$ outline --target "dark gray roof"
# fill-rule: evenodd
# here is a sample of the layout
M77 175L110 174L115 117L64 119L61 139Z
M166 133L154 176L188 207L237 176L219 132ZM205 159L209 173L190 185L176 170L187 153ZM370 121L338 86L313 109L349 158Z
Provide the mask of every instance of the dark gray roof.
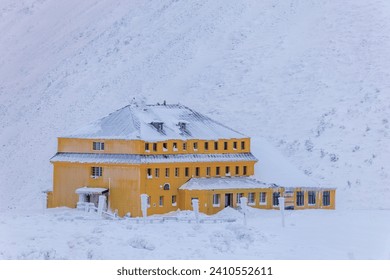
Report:
M140 139L148 141L163 141L169 139L202 139L209 140L239 138L245 138L246 136L185 106L179 104L161 105L143 105L133 104L122 108L70 134L64 137L73 138L102 139ZM159 130L151 123L157 123L162 121L163 125L163 130ZM180 127L179 123L184 123L186 128Z

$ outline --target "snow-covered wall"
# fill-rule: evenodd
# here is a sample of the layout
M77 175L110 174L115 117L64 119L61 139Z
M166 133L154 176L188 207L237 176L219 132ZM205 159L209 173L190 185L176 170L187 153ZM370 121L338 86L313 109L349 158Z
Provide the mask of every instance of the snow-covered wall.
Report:
M390 195L389 146L390 76L390 2L385 0L305 1L290 0L240 1L213 0L205 1L145 1L71 0L65 1L43 0L1 0L0 5L0 188L1 194L0 208L20 208L30 204L39 207L39 192L51 187L51 168L49 160L56 150L56 136L66 134L127 104L134 97L143 98L150 103L166 101L170 103L180 102L250 136L265 138L293 164L320 184L338 187L338 206L361 208L389 208Z

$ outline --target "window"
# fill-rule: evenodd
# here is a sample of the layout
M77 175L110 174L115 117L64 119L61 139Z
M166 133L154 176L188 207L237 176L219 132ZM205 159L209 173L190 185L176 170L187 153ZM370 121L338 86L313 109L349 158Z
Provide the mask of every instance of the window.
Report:
M158 178L159 176L159 168L156 168L155 171L155 177Z
M165 177L167 177L168 179L170 171L169 168L165 168Z
M157 151L157 143L153 143L153 151Z
M178 150L177 145L177 144L175 141L173 144L173 151L177 151Z
M93 150L104 150L104 143L102 142L93 142Z
M164 142L163 145L163 151L167 151L167 143Z
M253 204L251 205L255 204L255 193L251 192L253 193L248 193L248 204Z
M273 192L273 206L278 206L279 204L279 202L280 192Z
M265 205L266 203L266 192L260 192L260 195L259 204Z
M237 148L237 143L235 140L233 143L233 149L236 150Z
M183 150L186 151L187 149L187 143L185 142L183 142Z
M193 150L196 151L198 150L198 144L199 143L195 142L193 144Z
M225 169L226 176L230 176L230 167L228 166L226 166Z
M151 122L151 124L158 130L156 131L162 132L163 130L163 122Z
M204 142L204 149L207 150L209 149L209 143L208 142Z
M165 183L163 187L163 190L170 190L170 184L169 183Z
M323 206L329 206L330 204L330 191L324 191L323 194Z
M311 205L315 205L316 203L316 192L314 191L308 191L308 204Z
M159 199L159 205L161 208L164 204L164 196L160 196Z
M149 152L149 143L145 143L145 151L148 152Z
M185 167L185 177L189 177L189 167Z
M151 168L147 168L147 177L148 179L152 178L152 169Z
M147 198L147 206L150 207L151 203L151 198L149 195Z
M197 167L195 169L195 176L199 177L200 175L200 169L201 168Z
M102 175L102 167L91 167L91 176L94 177L101 177Z
M247 166L243 166L243 175L247 175Z
M216 142L218 141L214 142L214 150L218 150L218 142Z
M240 205L240 200L242 196L243 198L243 193L237 193L236 197L236 201L237 205Z
M228 150L228 142L224 142L224 150Z
M213 206L215 207L219 207L220 205L220 194L214 194L213 197Z
M216 167L216 175L219 176L220 174L220 167Z
M186 123L184 122L178 122L179 129L183 131L186 130Z
M175 177L179 177L179 168L175 168Z
M236 166L235 169L235 175L239 175L239 166Z
M206 176L210 176L211 167L210 169L210 167L206 167Z
M303 206L304 204L304 192L302 191L297 191L296 194L296 205L299 206Z
M176 199L176 195L172 195L172 206L176 206L177 204Z
M241 144L241 150L244 150L245 148L245 141L242 141Z

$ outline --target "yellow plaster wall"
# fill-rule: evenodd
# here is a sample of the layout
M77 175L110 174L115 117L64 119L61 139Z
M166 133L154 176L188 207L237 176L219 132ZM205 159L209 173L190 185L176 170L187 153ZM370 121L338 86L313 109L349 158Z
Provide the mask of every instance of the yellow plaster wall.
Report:
M65 206L75 208L79 198L75 191L77 189L84 186L93 187L110 188L109 195L109 205L112 210L118 209L119 216L122 216L129 212L133 215L140 215L139 184L139 166L133 165L110 165L98 164L54 163L53 196L52 207ZM91 177L91 166L99 166L103 167L103 176L99 177L95 179Z
M211 170L210 177L216 177L216 167L219 166L223 177L226 175L222 171L224 171L226 166L230 166L232 176L235 176L235 166L240 166L240 177L242 174L243 166L247 166L247 172L248 176L253 175L254 169L254 162L212 162L208 163L201 162L197 163L185 163L153 164L146 164L142 165L140 174L141 178L141 183L140 185L141 193L147 193L151 198L151 204L148 210L148 215L159 214L165 213L179 209L188 209L181 206L182 198L178 190L182 185L193 177L196 178L195 173L196 167L199 167L199 177L206 177L206 168L210 166ZM159 207L159 197L164 195L164 205ZM174 207L171 202L172 198L172 195L176 195L177 203ZM151 179L147 177L147 168L151 168L152 173ZM164 190L163 187L165 183L170 183L170 190ZM185 177L185 168L189 167L189 176ZM159 176L157 179L154 172L157 167L159 170ZM169 177L165 177L165 169L169 167ZM175 177L175 168L179 168L179 176Z
M98 139L59 138L58 139L58 152L90 153L111 153L157 155L155 154L191 154L195 153L204 154L209 154L242 153L246 153L250 152L250 138L234 139L220 139L216 141L194 140L172 140L152 142L147 142L140 140L120 140ZM93 142L103 142L105 146L105 150L93 150ZM209 142L209 149L205 151L205 142ZM157 143L157 151L153 151L153 143ZM218 149L214 150L214 142L218 142ZM149 151L145 150L145 143L149 143ZM183 143L186 143L187 147L186 150L183 150ZM235 141L237 144L237 149L232 148ZM197 143L198 149L194 150L194 143ZM227 150L224 149L224 142L227 142ZM175 142L178 150L176 150L172 147ZM244 149L241 149L241 142L244 142ZM163 149L163 143L166 143L167 149Z
M272 203L272 189L268 188L258 188L254 189L247 189L215 190L178 190L181 198L181 209L188 210L192 210L192 199L198 198L199 202L199 211L208 215L212 215L217 213L225 208L225 194L233 194L233 208L237 207L239 202L237 200L237 193L242 193L244 197L248 197L249 193L255 193L255 201L253 204L249 204L250 207L261 209L270 209L270 203ZM213 194L220 194L220 203L218 207L213 205ZM260 204L260 193L265 191L266 195L266 204Z
M97 139L88 139L66 138L58 138L58 152L88 153L94 153L131 154L141 154L144 152L144 148L143 141L139 140L119 140ZM104 146L105 150L93 150L93 142L103 142L105 147Z

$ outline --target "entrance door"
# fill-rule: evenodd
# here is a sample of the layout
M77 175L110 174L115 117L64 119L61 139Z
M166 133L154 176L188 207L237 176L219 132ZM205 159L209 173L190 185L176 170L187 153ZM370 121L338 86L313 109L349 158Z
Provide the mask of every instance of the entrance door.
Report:
M226 193L225 196L225 207L233 207L233 194L231 193Z

